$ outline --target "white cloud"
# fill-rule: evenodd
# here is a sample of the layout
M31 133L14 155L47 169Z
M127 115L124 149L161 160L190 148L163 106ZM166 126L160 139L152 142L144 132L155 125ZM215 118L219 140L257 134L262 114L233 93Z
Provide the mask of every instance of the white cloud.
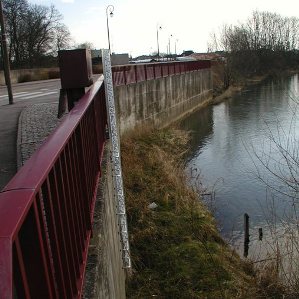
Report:
M64 3L74 3L74 0L60 0Z

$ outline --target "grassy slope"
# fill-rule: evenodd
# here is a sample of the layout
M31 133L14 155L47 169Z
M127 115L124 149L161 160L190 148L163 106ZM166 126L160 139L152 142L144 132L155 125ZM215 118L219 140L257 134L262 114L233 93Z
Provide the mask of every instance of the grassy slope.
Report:
M158 131L135 132L134 136L124 138L122 145L122 158L131 249L133 265L133 274L127 286L127 298L148 298L154 296L161 298L254 298L255 289L250 267L243 263L237 255L231 251L218 234L213 217L200 202L196 194L187 187L183 169L180 165L181 158L187 148L188 138L185 133L172 129L166 129ZM159 206L155 209L151 210L148 205L153 202Z

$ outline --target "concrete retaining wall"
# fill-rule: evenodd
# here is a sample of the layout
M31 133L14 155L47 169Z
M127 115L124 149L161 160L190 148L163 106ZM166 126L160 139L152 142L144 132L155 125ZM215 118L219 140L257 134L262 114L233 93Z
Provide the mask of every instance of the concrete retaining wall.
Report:
M210 70L203 70L180 75L175 75L168 77L115 88L115 98L118 114L119 125L121 133L131 130L140 125L153 125L159 127L167 125L181 117L185 114L197 108L202 104L211 98L212 83ZM125 298L125 285L126 273L122 267L121 248L120 238L117 218L110 159L110 142L106 147L102 164L102 175L96 202L93 232L93 236L89 250L83 298L89 299L102 298L115 298L120 299Z
M118 223L118 219L112 177L112 172L110 160L111 144L107 143L103 157L101 168L102 174L98 190L94 216L93 235L89 249L86 272L83 299L95 299L99 298L106 299L114 298L121 299L125 299L125 282L126 274L123 267L120 238Z
M179 75L173 75L168 77L146 81L135 84L131 84L124 86L117 86L114 91L115 93L116 108L118 113L118 121L121 134L133 129L137 126L144 125L148 125L158 127L163 127L175 121L193 110L197 108L212 97L212 82L210 69L201 70Z

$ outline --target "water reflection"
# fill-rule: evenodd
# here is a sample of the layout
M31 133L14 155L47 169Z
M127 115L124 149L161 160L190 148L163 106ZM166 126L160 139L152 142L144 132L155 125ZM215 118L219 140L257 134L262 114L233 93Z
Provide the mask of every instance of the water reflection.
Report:
M243 229L243 213L249 213L252 227L262 226L269 221L291 217L294 210L289 197L285 193L285 186L281 180L266 169L265 165L281 174L288 175L284 170L286 163L277 148L277 141L295 154L299 136L296 112L298 105L294 100L298 95L298 75L288 78L268 81L247 90L237 95L232 99L213 107L209 107L190 116L181 123L182 128L192 131L191 151L187 161L187 170L196 168L201 170L204 185L216 191L216 217L223 235L227 238L234 238L238 239ZM275 193L271 188L267 188L267 184L276 188Z
M192 134L192 138L189 145L190 149L187 159L191 160L194 157L200 154L201 150L208 141L210 137L213 132L213 108L210 106L205 109L199 111L190 115L181 122L180 125L181 128L190 131Z

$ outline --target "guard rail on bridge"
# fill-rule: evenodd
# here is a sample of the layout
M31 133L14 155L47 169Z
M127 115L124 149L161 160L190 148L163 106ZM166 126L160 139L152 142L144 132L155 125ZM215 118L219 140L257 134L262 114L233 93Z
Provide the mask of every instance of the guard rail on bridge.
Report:
M125 65L121 66L113 66L113 81L115 86L121 85L125 85L158 78L166 77L171 75L180 74L193 71L212 67L210 60L203 60L201 61L175 62L154 63L146 64Z
M62 122L42 145L25 164L8 184L0 193L0 298L10 299L15 298L81 298L82 290L89 243L91 235L95 201L98 182L101 173L100 166L105 139L105 130L107 122L104 85L102 76L80 100ZM139 66L125 66L114 68L114 81L116 85L126 84L143 80L200 69L208 67L208 63L184 62L168 64L164 63Z

